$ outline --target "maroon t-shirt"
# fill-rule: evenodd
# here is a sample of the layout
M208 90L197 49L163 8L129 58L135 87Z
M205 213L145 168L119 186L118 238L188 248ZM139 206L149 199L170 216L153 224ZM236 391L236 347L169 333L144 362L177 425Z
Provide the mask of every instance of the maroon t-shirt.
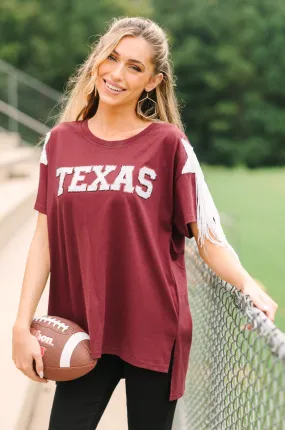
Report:
M175 344L170 400L183 396L192 336L192 319L189 306L184 256L185 236L191 237L192 233L186 224L196 220L196 197L195 174L181 172L189 158L181 139L187 137L174 125L166 123L153 123L133 137L116 141L107 141L97 137L90 131L87 121L62 122L48 133L41 155L38 193L34 208L47 216L51 266L48 314L73 320L89 333L93 358L99 358L103 353L115 354L133 365L161 372L168 372L173 344Z

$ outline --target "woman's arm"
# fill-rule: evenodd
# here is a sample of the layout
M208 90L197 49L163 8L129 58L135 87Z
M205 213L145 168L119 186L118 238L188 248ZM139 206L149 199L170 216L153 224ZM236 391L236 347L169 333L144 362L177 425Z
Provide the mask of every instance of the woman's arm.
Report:
M46 383L47 381L43 376L43 362L39 342L30 332L30 326L39 301L46 284L50 270L50 262L48 236L47 221L47 216L39 211L35 232L30 246L24 276L19 306L15 322L13 327L12 352L12 358L17 368L30 378L35 381ZM32 366L35 361L35 368Z
M34 316L37 306L46 284L50 271L50 261L47 222L47 216L39 211L35 232L30 247L27 259L18 311L13 329L14 332L30 329L30 325Z
M196 221L189 224L198 246L200 256L211 269L222 279L239 289L242 293L250 296L255 306L266 313L269 319L274 320L274 316L277 310L278 306L258 285L241 264L239 260L231 250L225 247L217 246L209 240L205 239L203 247L198 245L198 230Z

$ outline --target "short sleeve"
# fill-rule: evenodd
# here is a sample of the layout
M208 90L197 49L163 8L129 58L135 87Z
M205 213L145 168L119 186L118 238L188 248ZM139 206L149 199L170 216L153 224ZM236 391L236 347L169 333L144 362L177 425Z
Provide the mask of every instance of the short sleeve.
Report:
M197 222L198 236L198 244L203 245L206 238L218 246L226 247L230 249L237 255L226 239L221 223L219 214L207 185L200 165L193 148L188 139L185 135L181 133L177 147L174 177L174 222L180 232L189 238L193 236L189 224L191 222Z
M47 198L48 176L48 160L49 148L48 143L50 136L50 131L46 135L43 147L40 158L39 169L39 179L36 200L34 205L34 209L42 213L47 214Z
M192 238L193 234L189 225L187 225L191 222L196 222L197 220L196 181L194 173L189 173L180 175L175 184L174 191L173 223L179 232L180 233L188 238Z

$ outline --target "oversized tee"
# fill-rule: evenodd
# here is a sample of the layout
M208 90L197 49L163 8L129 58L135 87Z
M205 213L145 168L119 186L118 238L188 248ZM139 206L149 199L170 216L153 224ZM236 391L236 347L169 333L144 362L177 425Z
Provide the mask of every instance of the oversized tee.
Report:
M185 238L193 236L188 224L197 220L197 212L195 176L187 167L191 155L190 144L185 134L175 125L162 122L154 122L135 136L122 140L108 141L95 136L90 129L87 120L59 123L47 134L40 159L38 190L34 209L47 215L50 256L50 285L48 314L72 320L89 333L92 357L99 359L103 353L116 354L132 365L160 372L168 372L172 349L174 345L174 357L171 384L170 401L183 396L192 337L192 319L188 299L186 274L184 256Z

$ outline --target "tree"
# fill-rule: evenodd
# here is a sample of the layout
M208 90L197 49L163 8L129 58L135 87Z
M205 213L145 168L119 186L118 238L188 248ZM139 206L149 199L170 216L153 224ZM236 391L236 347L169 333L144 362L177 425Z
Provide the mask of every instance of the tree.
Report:
M122 16L135 15L138 11L147 16L151 10L147 1L143 2L127 0L105 0L101 2L91 1L65 0L3 0L0 10L3 32L2 45L0 49L0 57L58 90L62 90L69 76L78 64L82 62L89 52L90 47L95 38L105 31L107 23L115 16Z
M251 167L263 165L280 165L285 163L285 116L283 108L285 91L283 83L284 63L282 48L285 42L285 3L281 0L272 1L266 0L253 1L247 0L178 0L174 3L168 3L158 0L155 4L155 19L169 31L177 80L178 94L185 103L183 117L190 138L197 147L197 152L203 161L215 164L233 165L243 163Z

